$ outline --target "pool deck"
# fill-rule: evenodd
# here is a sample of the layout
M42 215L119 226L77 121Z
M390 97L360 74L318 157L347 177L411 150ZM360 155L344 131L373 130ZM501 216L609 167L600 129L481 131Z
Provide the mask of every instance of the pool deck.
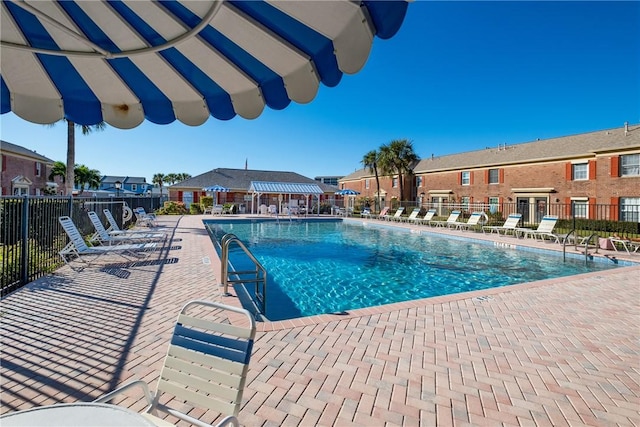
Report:
M287 321L260 323L239 419L246 426L399 426L546 426L551 425L640 426L640 265L580 275L358 310L338 315L325 315ZM66 266L3 298L1 307L0 414L47 404L92 400L126 381L139 377L155 384L175 318L182 304L193 299L209 299L237 305L236 296L223 297L219 285L220 263L202 223L203 216L160 217L160 228L170 233L172 240L144 261L128 262L109 256L78 272ZM524 245L545 250L559 250L560 245L502 236L395 223L410 229L490 240L501 246ZM118 403L139 410L143 406L135 392L130 392ZM640 262L640 255L598 250L611 257ZM193 414L207 422L214 422L218 415L195 410Z

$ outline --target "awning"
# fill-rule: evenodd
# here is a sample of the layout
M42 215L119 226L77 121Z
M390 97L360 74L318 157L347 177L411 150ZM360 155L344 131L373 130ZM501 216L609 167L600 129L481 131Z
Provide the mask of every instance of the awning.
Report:
M146 120L159 124L169 124L177 119L188 125L201 125L211 116L226 121L237 115L249 119L258 117L266 106L280 111L292 102L307 103L314 99L321 83L330 87L338 85L343 73L355 74L364 66L375 38L389 39L398 31L404 19L408 5L405 0L258 1L186 0L166 1L99 1L93 0L3 1L0 6L1 27L0 114L12 111L25 120L45 124L67 119L81 125L93 125L103 121L117 128L130 129Z
M324 194L323 190L316 184L302 183L265 182L261 181L252 181L250 187L251 192L264 194L268 193L277 194L300 194L304 195L319 194Z

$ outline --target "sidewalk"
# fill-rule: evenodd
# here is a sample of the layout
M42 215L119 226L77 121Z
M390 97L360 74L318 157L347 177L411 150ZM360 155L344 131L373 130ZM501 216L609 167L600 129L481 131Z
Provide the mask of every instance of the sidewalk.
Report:
M358 310L344 316L315 316L311 319L260 324L239 420L246 426L289 425L313 426L552 425L640 425L640 265L571 277ZM156 381L175 318L182 304L192 299L215 299L234 304L235 297L221 297L219 282L219 261L202 223L203 216L160 217L162 229L171 233L172 242L146 260L127 262L117 257L77 272L66 266L1 300L1 413L47 404L91 400L133 378ZM139 409L138 397L133 391L120 404ZM199 418L212 423L217 415L196 411ZM504 237L487 236L465 232L467 236L505 241ZM640 256L615 255L640 262Z

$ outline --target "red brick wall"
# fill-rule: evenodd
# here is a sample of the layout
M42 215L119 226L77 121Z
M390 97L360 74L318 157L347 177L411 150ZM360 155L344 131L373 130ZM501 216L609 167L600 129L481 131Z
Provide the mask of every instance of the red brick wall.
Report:
M40 189L42 194L48 180L47 178L51 170L44 162L41 162L41 174L38 178L35 173L36 171L36 161L21 157L13 156L11 154L3 152L2 169L0 173L0 180L2 187L2 195L12 195L12 180L17 176L24 176L33 182L29 190L29 195L36 195L36 189Z

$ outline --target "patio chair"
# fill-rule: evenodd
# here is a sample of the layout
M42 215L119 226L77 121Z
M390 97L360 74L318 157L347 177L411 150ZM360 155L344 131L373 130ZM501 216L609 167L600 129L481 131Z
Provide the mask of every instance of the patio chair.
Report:
M385 219L389 221L399 221L401 220L401 216L404 211L404 207L400 206L396 211L393 216L388 215L384 216L386 217Z
M618 251L617 245L622 246L626 252L630 255L633 253L637 253L640 249L640 241L634 241L629 239L625 239L618 236L611 236L608 238L612 244L614 251Z
M364 208L361 212L360 214L361 218L366 218L370 219L372 218L372 214L370 208Z
M268 208L268 214L271 215L277 215L277 209L276 205L269 205Z
M112 235L108 233L95 211L89 211L88 215L96 231L90 238L89 241L93 243L113 245L112 244L132 243L139 242L147 242L165 240L167 236L163 233L146 233L142 232L132 233L120 233Z
M436 209L429 209L422 218L420 218L416 219L416 222L423 225L428 224L432 220L436 213Z
M541 220L536 230L525 228L516 228L515 231L516 237L532 237L537 240L539 238L544 241L548 237L556 243L560 243L561 237L553 233L553 229L554 229L558 220L558 216L546 215Z
M506 236L510 232L515 234L515 230L517 226L521 219L522 215L518 213L510 214L504 224L500 226L483 226L482 229L485 234L487 230L491 233L495 232L499 235L502 230Z
M212 207L211 214L214 215L222 215L224 210L223 205L215 205L213 206Z
M485 213L481 211L482 212L473 212L470 216L467 222L455 222L454 225L457 230L463 230L461 231L472 229L477 229L480 224L480 220L487 217Z
M184 305L178 316L155 393L150 392L148 384L142 380L135 380L93 401L104 404L119 394L133 387L141 387L148 405L142 414L156 425L163 425L167 422L157 417L159 412L166 413L198 426L210 426L210 425L185 413L185 402L198 408L197 414L211 410L226 417L218 426L224 423L238 426L237 416L240 408L256 330L254 317L246 310L214 302L197 300L191 301ZM170 400L163 398L165 394L171 396Z
M418 214L419 214L421 209L419 208L414 208L409 216L405 218L401 218L401 222L414 222L417 218Z
M143 207L138 207L133 210L136 217L136 223L141 226L153 227L157 227L157 217L152 213L146 213Z
M391 208L387 206L385 207L384 207L376 217L378 219L384 220L387 216L388 218L388 212L390 209Z
M103 212L109 224L109 226L106 230L108 234L113 235L126 235L145 234L149 234L149 231L141 229L122 230L117 223L113 215L109 209L104 209ZM151 234L160 234L165 235L165 233L155 232Z
M112 253L120 255L129 254L134 255L139 252L154 250L158 244L154 242L136 244L132 244L113 246L95 246L89 247L85 242L82 236L70 217L66 216L60 216L59 221L70 240L70 241L59 253L65 263L69 263L71 257L75 256L82 261L85 262L81 257L85 255L92 255L97 256Z
M455 225L456 222L461 213L461 211L455 210L457 211L452 211L447 219L448 220L443 221L437 220L439 221L429 221L429 225L437 227L442 227L446 226L450 228Z

